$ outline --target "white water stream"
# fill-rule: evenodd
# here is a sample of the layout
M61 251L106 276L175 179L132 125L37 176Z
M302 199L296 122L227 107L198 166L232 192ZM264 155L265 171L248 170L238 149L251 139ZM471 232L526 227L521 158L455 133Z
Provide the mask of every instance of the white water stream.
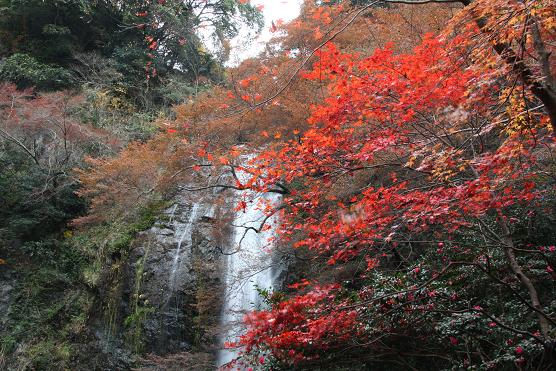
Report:
M199 204L193 204L190 211L188 220L185 224L181 224L177 230L176 228L175 234L178 238L177 241L178 241L176 249L174 253L174 257L172 261L172 270L170 271L169 288L169 292L172 296L176 288L176 274L180 268L181 258L181 252L183 243L185 242L187 247L191 248L191 244L193 243L191 235L193 231L193 226L197 218L197 213L199 209Z
M175 216L177 204L171 209L169 223L174 225L174 238L176 247L172 255L171 266L169 272L167 289L164 294L164 300L162 310L164 314L162 318L160 337L159 341L161 349L168 349L170 343L177 341L174 335L169 335L170 331L180 319L181 303L179 293L176 292L180 285L180 280L183 276L182 271L182 261L187 262L191 255L193 228L198 218L200 205L197 202L192 205L186 220L180 218Z
M195 222L197 218L198 208L199 210L199 204L193 204L190 213L189 217L186 223L178 225L180 226L175 230L175 235L178 236L176 249L174 253L170 275L169 280L169 294L172 295L174 294L176 283L176 274L180 267L182 250L182 246L185 242L187 247L191 248L192 242L192 230Z
M264 302L258 290L271 290L275 284L281 268L273 265L273 242L268 240L274 237L277 218L272 216L265 223L272 227L267 230L257 233L248 227L259 229L266 216L260 204L266 202L274 204L279 202L280 196L276 194L264 194L247 205L245 209L237 212L234 221L234 238L232 247L228 252L226 264L225 283L225 294L221 320L222 328L221 344L236 341L243 329L242 319L246 312L264 308ZM221 349L217 355L217 362L218 366L224 365L238 356L237 351L233 349ZM246 190L246 194L250 200L255 195ZM237 197L241 197L240 191Z

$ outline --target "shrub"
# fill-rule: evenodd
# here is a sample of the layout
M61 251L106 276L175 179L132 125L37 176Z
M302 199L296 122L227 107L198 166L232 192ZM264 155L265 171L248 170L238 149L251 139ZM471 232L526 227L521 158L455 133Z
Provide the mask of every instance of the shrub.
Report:
M0 79L6 81L16 84L21 89L35 86L40 90L55 90L71 86L73 79L71 73L64 68L51 66L40 62L30 55L22 53L16 53L6 58L0 65Z

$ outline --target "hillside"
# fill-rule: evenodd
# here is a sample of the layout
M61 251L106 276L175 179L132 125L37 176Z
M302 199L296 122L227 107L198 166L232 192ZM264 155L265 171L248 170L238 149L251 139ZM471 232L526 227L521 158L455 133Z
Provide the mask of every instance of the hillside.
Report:
M299 16L287 23L269 14L261 0L97 0L0 0L0 369L13 370L545 370L556 368L556 1L550 0L373 1L369 0L302 1ZM239 61L237 44L265 30L273 36L257 56Z

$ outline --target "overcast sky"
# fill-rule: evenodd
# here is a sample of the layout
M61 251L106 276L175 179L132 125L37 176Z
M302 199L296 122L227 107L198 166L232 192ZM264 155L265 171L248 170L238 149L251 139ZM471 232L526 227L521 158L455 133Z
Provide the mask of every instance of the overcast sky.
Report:
M250 57L254 57L264 48L264 44L272 37L271 28L272 21L277 22L280 18L285 22L292 20L298 16L302 0L250 0L254 6L263 5L263 12L265 20L265 24L261 33L256 40L249 40L245 34L238 36L232 43L233 47L228 65L237 65L240 61Z

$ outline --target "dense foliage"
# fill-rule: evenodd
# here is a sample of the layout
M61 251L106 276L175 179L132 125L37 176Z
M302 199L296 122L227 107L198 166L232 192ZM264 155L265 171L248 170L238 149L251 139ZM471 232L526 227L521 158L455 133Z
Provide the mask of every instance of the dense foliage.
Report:
M86 214L89 204L79 193L81 187L76 170L92 167L113 156L129 143L128 154L136 141L146 141L159 131L158 119L171 115L170 105L188 100L224 79L224 67L230 39L243 29L254 34L260 29L262 16L258 9L244 1L162 1L0 0L0 348L0 369L75 369L75 365L107 362L88 357L97 340L91 332L91 318L102 316L94 311L105 298L99 290L110 290L119 267L126 263L127 253L136 234L150 226L164 204L161 194L167 189L157 188L145 193L146 202L132 203L123 215L116 208L108 209L101 222L75 233L69 222ZM153 173L163 164L152 158ZM95 354L104 357L100 349Z
M61 93L53 93L34 97L32 90L19 91L12 85L1 85L0 90L0 118L1 158L1 185L0 202L4 205L1 211L0 226L0 238L5 245L13 241L30 241L41 238L63 227L67 221L85 211L85 204L72 193L78 188L71 173L73 168L82 164L84 154L97 155L110 152L115 143L107 133L78 123L71 116L71 111L77 103L74 97Z
M181 94L181 99L198 91L200 86L222 79L222 66L230 38L236 35L241 26L260 27L261 18L258 10L247 3L234 0L220 1L124 1L102 0L89 2L78 0L65 1L19 0L3 0L0 4L2 15L0 19L0 57L6 58L0 65L0 78L17 84L20 88L34 86L46 90L95 83L91 75L99 72L93 62L95 58L104 57L102 69L110 66L119 74L118 83L125 91L125 95L141 108L151 108L151 104L174 103L172 94ZM199 32L202 28L209 41L203 41Z
M276 238L289 259L288 276L282 292L261 291L270 307L245 315L245 330L230 347L237 347L241 356L228 366L255 370L554 369L556 362L556 163L556 2L552 0L508 0L442 1L438 5L423 1L304 1L300 17L289 24L272 23L273 38L260 56L224 71L230 40L243 24L260 27L260 9L246 0L66 1L0 1L1 78L21 87L36 86L40 91L80 86L82 93L38 93L4 84L0 89L0 204L9 206L0 211L0 242L16 253L22 289L11 312L0 355L14 354L18 343L29 344L16 357L31 359L34 368L72 367L70 352L89 340L87 316L100 301L111 301L136 234L152 224L172 189L196 191L217 188L281 193L280 205L260 204L267 214L281 216ZM195 356L150 356L151 367L197 363ZM171 114L157 114L157 108L177 103ZM28 332L39 323L42 342ZM30 271L41 259L46 262L36 275ZM247 182L240 181L236 171L252 174ZM244 209L251 200L243 197L235 210ZM257 152L246 165L241 154ZM203 352L202 367L210 368L211 362ZM62 290L63 303L53 303Z
M216 176L220 167L246 170L254 176L246 183L218 184L208 178L207 186L283 193L282 205L261 205L270 213L281 213L280 241L294 245L293 278L286 293L271 297L272 308L246 315L247 332L234 343L244 351L238 362L263 369L366 369L373 366L391 369L544 368L553 366L554 348L554 211L554 55L554 2L497 2L477 1L458 12L455 8L427 8L416 14L404 8L375 9L373 1L352 10L344 4L306 4L301 19L281 28L287 32L258 60L247 61L233 72L233 90L215 89L176 109L177 120L166 123L169 153L167 161L205 176L208 168ZM88 174L90 195L101 202L107 199L98 184L120 178L110 172L125 156ZM400 36L399 30L419 16L427 20L428 30L445 29L438 35L417 33L414 40ZM267 147L246 169L238 164L238 155L247 148L236 145L249 140ZM358 33L344 35L334 31L353 21ZM375 31L394 42L380 46ZM372 12L357 20L349 17L372 7ZM171 179L174 170L161 173L161 179ZM313 63L311 70L303 70L305 60ZM457 12L445 28L443 22ZM292 78L301 70L302 80ZM335 44L326 40L334 34Z
M331 43L318 53L313 69L304 78L329 81L325 102L313 107L307 131L301 136L264 153L252 164L254 177L247 185L261 191L276 189L277 184L285 193L280 236L295 243L293 248L315 252L314 262L325 261L335 275L305 276L306 280L291 286L302 290L267 311L254 312L246 317L248 332L237 343L245 347L246 359L270 368L350 369L387 364L394 369L454 368L550 368L555 355L554 248L554 168L554 113L549 106L554 103L554 59L551 55L555 15L553 2L475 2L452 20L452 24L441 36L427 36L411 54L394 54L390 45L366 57L341 52ZM350 277L338 282L337 276Z

